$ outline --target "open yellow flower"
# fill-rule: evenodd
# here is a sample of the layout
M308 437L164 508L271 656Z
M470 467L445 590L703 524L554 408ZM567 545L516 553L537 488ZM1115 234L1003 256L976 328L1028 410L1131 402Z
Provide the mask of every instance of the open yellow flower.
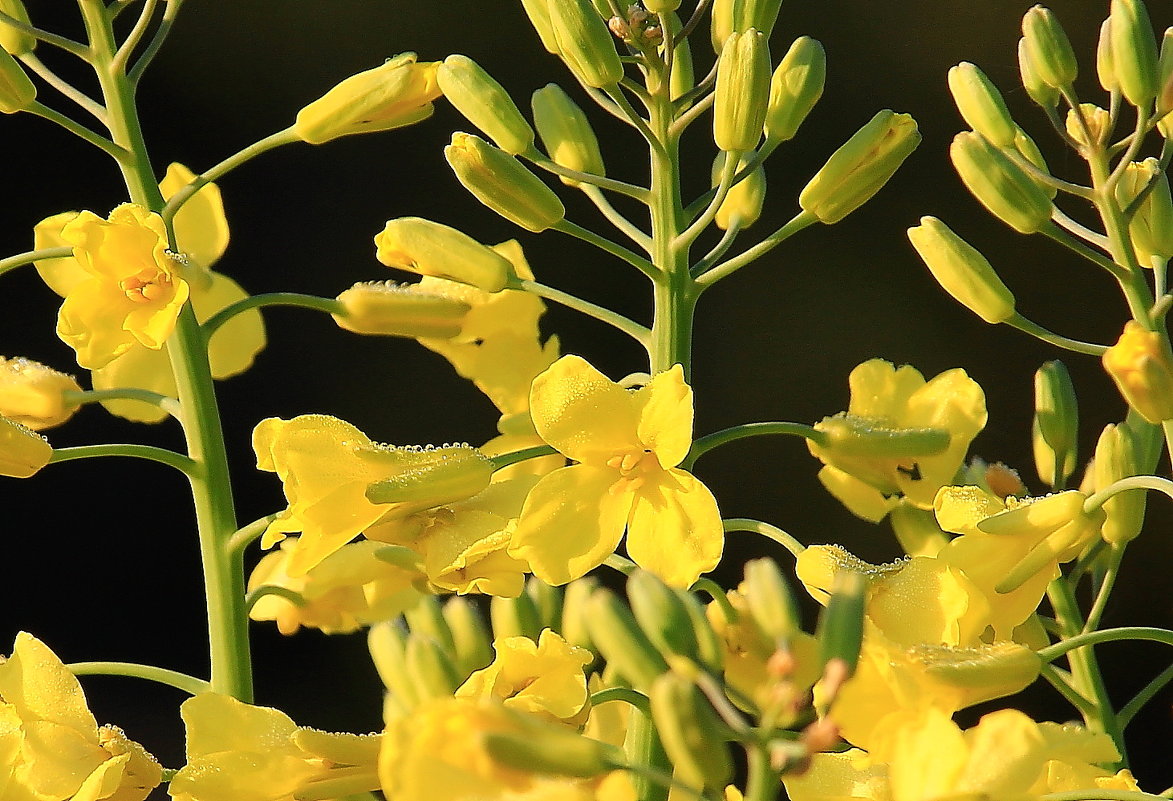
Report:
M529 562L535 575L551 585L562 585L589 572L614 552L627 529L627 552L633 560L673 586L689 586L703 573L715 567L722 553L724 534L716 501L703 483L678 466L692 445L692 390L685 382L679 365L655 377L642 389L630 391L611 381L580 357L566 355L535 379L531 391L531 414L540 437L576 463L544 475L527 497L510 551Z

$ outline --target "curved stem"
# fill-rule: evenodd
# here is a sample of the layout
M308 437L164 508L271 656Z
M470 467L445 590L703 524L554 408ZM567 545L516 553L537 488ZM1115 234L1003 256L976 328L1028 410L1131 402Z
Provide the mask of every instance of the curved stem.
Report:
M625 261L653 279L657 278L658 270L651 261L593 232L567 220L564 219L552 227L552 229L585 241Z
M794 234L817 222L817 217L803 210L775 232L744 252L712 268L698 277L695 282L699 290L703 290L742 267L747 265L764 255Z
M159 0L144 0L140 14L133 27L111 61L111 68L117 71L124 71L130 56L142 38L150 24Z
M671 125L669 129L669 134L673 136L680 136L688 126L692 124L697 118L714 105L715 99L715 94L710 92L698 102L678 117Z
M1126 727L1140 710L1162 689L1173 679L1173 664L1171 664L1148 683L1128 702L1122 707L1117 716L1122 729Z
M499 455L490 458L494 472L525 460L560 454L557 450L547 445L541 445Z
M155 406L161 409L171 416L177 418L181 418L181 410L178 399L147 390L128 388L106 390L67 391L64 395L65 403L81 405L92 403L98 403L109 400L135 400Z
M682 464L688 469L702 456L717 447L735 441L751 437L771 435L785 435L802 437L821 445L825 444L825 435L810 425L792 422L758 422L739 425L706 435L696 440Z
M711 3L712 0L699 0L691 16L681 29L672 40L671 47L673 50L688 37L699 24Z
M131 83L137 85L145 71L161 48L168 35L182 4L184 0L168 0L159 25L154 35L142 54L128 73L128 78Z
M1103 629L1079 634L1037 651L1038 656L1045 662L1051 662L1072 650L1101 643L1124 640L1152 641L1173 646L1173 631L1155 627L1141 627L1137 626Z
M101 150L121 163L130 153L120 146L57 111L45 106L38 101L33 101L26 111L56 124L78 137Z
M107 117L105 108L100 104L59 76L39 59L33 51L19 56L20 61L52 87L96 118L103 125L107 125Z
M592 708L605 703L618 701L626 703L646 714L650 714L650 703L648 697L635 690L623 687L614 687L592 693L590 697L590 704Z
M1029 334L1045 342L1073 352L1100 357L1108 348L1106 346L1074 340L1052 332L1029 320L1017 312L1003 323Z
M269 525L278 517L278 513L274 513L254 521L240 528L229 537L225 547L230 554L239 555L253 542L260 538Z
M1070 217L1057 206L1052 205L1052 221L1070 233L1106 251L1110 248L1109 240L1106 236L1084 226Z
M730 601L724 589L712 579L701 577L694 582L691 589L697 591L702 591L711 597L721 609L726 621L733 622L739 618L739 614Z
M1159 491L1173 499L1173 481L1156 476L1149 475L1145 476L1134 476L1118 480L1109 486L1087 498L1084 504L1084 511L1093 512L1103 506L1106 501L1115 495L1125 491L1141 489Z
M723 527L725 532L744 531L761 534L778 543L788 550L793 556L797 557L805 551L806 547L791 535L779 528L762 521L745 518L723 519Z
M223 325L237 315L251 309L269 306L285 306L306 308L333 314L343 314L342 306L336 299L286 292L276 292L251 296L226 307L205 321L201 326L205 338L209 338Z
M250 613L256 604L263 598L270 595L278 596L285 599L299 607L305 606L308 602L301 594L287 588L275 585L263 585L248 592L245 597L244 606L246 614Z
M714 247L691 268L690 273L693 278L699 277L713 266L731 247L742 228L740 215L735 215L730 219L728 228L724 231L720 240Z
M73 256L73 247L63 246L30 251L14 255L0 260L0 277L11 270L39 261Z
M1119 280L1125 280L1125 273L1124 268L1105 256L1093 250L1054 224L1043 226L1038 232L1103 268Z
M522 290L555 302L605 323L628 335L646 349L649 345L650 332L647 328L622 315L578 297L534 281L522 279L509 284L511 288Z
M650 147L655 151L663 153L664 147L646 121L631 104L627 98L617 86L603 88L606 93L623 113L625 119L642 134Z
M77 676L105 675L112 676L121 676L144 679L181 690L193 696L210 691L211 687L208 682L177 671L136 663L105 661L91 661L67 664L66 667Z
M673 248L687 248L714 219L721 205L727 197L734 184L734 179L740 160L740 153L736 151L722 153L724 159L722 163L720 178L712 199L702 213L682 232L675 237L672 243Z
M580 183L597 187L618 193L642 202L646 202L648 194L647 188L597 175L574 170L562 166L543 155L535 148L521 156L539 167L553 174L573 180Z
M1089 201L1093 198L1094 192L1091 188L1059 179L1040 169L1031 162L1012 149L1001 149L1002 153L1037 182Z
M1126 544L1113 545L1108 563L1091 609L1088 613L1082 633L1088 633L1094 631L1098 628L1118 575Z
M1043 663L1040 667L1040 675L1049 683L1082 715L1086 717L1095 715L1095 708L1091 701L1078 692L1059 672L1053 665Z
M651 252L651 240L649 236L614 208L614 207L598 187L586 184L582 184L579 188L592 202L609 222L618 230L623 233L646 252Z
M90 61L91 55L90 49L83 44L62 36L46 31L23 22L0 10L0 26L7 26L41 41L59 48L85 61Z
M105 444L68 447L55 449L49 463L61 463L80 459L111 456L120 456L148 460L169 466L191 477L199 473L199 466L195 461L188 457L167 449L151 446L135 444Z

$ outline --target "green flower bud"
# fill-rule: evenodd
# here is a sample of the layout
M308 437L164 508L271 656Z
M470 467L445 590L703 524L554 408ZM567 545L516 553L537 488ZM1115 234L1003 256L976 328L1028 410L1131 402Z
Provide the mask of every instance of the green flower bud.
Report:
M592 577L588 576L571 582L564 587L562 618L560 627L556 627L566 641L572 645L593 651L597 650L590 636L587 615L588 601L598 585L598 581Z
M1018 51L1018 57L1021 80L1027 94L1037 105L1051 110L1057 106L1059 99L1059 91L1044 81L1039 75L1027 41L1025 37L1019 40Z
M465 677L489 665L493 659L491 640L484 620L477 608L464 597L454 596L443 604L442 613L453 640L454 663L459 675Z
M404 617L412 634L426 635L439 644L447 653L451 654L455 652L455 647L453 635L444 616L439 602L435 596L428 595L423 597L410 609L404 613Z
M773 142L786 141L794 137L798 129L823 93L826 73L826 57L821 43L809 37L804 36L795 40L771 77L770 93L765 120L765 130L767 139Z
M1034 384L1035 400L1035 412L1032 425L1032 442L1037 471L1043 481L1053 487L1061 487L1075 470L1077 460L1078 404L1069 374L1062 362L1056 360L1044 363L1035 374Z
M627 583L627 594L636 620L645 634L666 661L676 657L685 657L695 662L699 657L697 640L693 631L692 621L681 597L683 593L667 586L651 572L636 569L629 577Z
M764 167L760 164L742 180L731 187L716 214L714 221L719 229L728 230L735 220L743 228L747 228L759 219L764 203L766 188ZM721 151L713 162L712 173L713 187L717 186L728 154ZM748 163L748 159L741 158L738 165L739 171Z
M646 11L654 14L675 12L681 4L681 0L644 0L643 5Z
M736 8L743 0L712 0L711 7L711 42L714 52L719 55L722 51L725 44L736 29L735 19Z
M770 61L765 36L755 29L750 29L745 32L733 34L723 49L718 61L714 105L714 142L723 151L750 151L756 147L762 135L770 89Z
M423 701L451 696L460 684L460 679L448 655L442 645L429 636L412 632L407 638L405 653L405 663L407 675Z
M534 122L547 153L554 162L568 169L600 176L607 174L596 136L585 113L558 85L551 83L533 93L531 100ZM572 186L579 186L579 182L569 178L561 177L563 183Z
M344 312L332 315L335 322L343 329L363 335L385 335L418 338L437 338L448 339L459 335L465 318L471 307L462 301L444 295L432 295L412 290L411 285L401 285L388 281L359 283L337 296Z
M623 76L623 66L612 36L606 23L588 0L558 0L549 3L550 20L557 45L557 51L567 66L583 84L596 88L601 88L617 84Z
M549 724L539 727L533 723L534 730L523 734L503 733L482 734L486 750L495 761L530 774L534 773L568 777L591 778L621 768L623 764L622 752L615 746L571 732L567 729ZM529 721L518 712L519 721Z
M1127 426L1107 425L1097 441L1092 466L1094 491L1102 490L1119 480L1147 472L1142 469L1139 460L1138 448L1133 435ZM1107 516L1102 531L1103 539L1114 546L1131 541L1138 536L1143 525L1147 498L1145 490L1120 492L1105 502L1102 508Z
M776 647L781 647L800 629L798 609L786 580L774 560L767 558L749 560L744 566L744 580L739 588L746 600L750 614L760 630Z
M864 608L867 596L867 583L863 575L849 570L843 570L836 573L831 595L827 606L820 615L817 634L820 646L820 661L824 668L833 660L840 660L846 665L849 676L853 673L858 662L863 635Z
M926 456L942 452L949 446L950 433L944 429L926 428L885 428L883 420L842 413L822 420L814 426L825 438L825 448L846 456L861 456L899 459Z
M1151 266L1152 258L1167 259L1173 257L1173 199L1170 194L1170 185L1156 158L1149 158L1143 162L1128 164L1124 174L1116 187L1117 200L1124 207L1128 207L1151 182L1156 182L1137 209L1129 224L1129 234L1142 266Z
M976 249L962 239L937 218L927 216L921 218L921 225L908 229L908 236L914 247L937 281L952 297L990 324L999 324L1015 315L1015 297L1001 280L987 259Z
M34 103L37 93L36 88L19 63L6 50L0 49L0 113L9 114L25 110Z
M1156 109L1157 117L1161 120L1158 125L1158 129L1167 140L1173 138L1173 27L1167 28L1162 39L1158 66L1160 91L1157 98Z
M522 636L537 642L541 631L538 611L531 596L524 592L516 598L492 597L490 604L490 618L494 641L507 637Z
M637 688L646 688L661 674L667 670L667 664L648 638L640 628L630 610L610 590L600 589L594 592L586 605L588 626L592 640L605 660L616 669L618 673Z
M690 38L686 37L674 48L670 79L670 98L675 100L694 88L696 84ZM673 14L670 18L669 34L674 37L682 30L683 24L677 15Z
M399 503L425 508L466 499L477 494L489 485L493 470L493 462L478 450L468 445L448 445L437 448L430 447L417 452L410 452L411 463L395 476L368 485L365 495L370 502L378 504Z
M1014 150L1044 174L1050 175L1049 167L1041 151L1033 139L1018 127L1014 143ZM1039 187L1053 200L1057 194L1057 189L1052 185L1036 179Z
M905 553L910 556L921 556L936 557L944 546L950 541L950 537L937 524L932 510L922 510L908 502L902 502L895 506L889 514L888 519L898 542Z
M737 11L735 23L735 30L746 31L752 28L758 30L768 39L772 32L780 12L781 0L739 0L736 7Z
M559 50L550 17L549 4L548 0L521 0L524 9L531 23L537 32L544 48L550 53L558 54Z
M1026 58L1032 65L1034 74L1047 85L1056 89L1070 85L1077 75L1078 67L1069 39L1057 19L1049 9L1037 4L1027 12L1022 21L1022 30L1025 43Z
M882 110L835 152L801 191L799 205L827 225L838 222L877 193L922 140L916 124L911 115Z
M488 292L497 292L504 288L513 270L511 263L504 257L457 230L445 225L416 217L407 217L388 221L383 231L375 237L376 257L383 264L416 273L465 283Z
M724 668L724 646L720 637L713 628L706 614L705 608L695 595L688 593L681 593L680 595L690 619L694 636L697 642L698 650L697 655L699 663L712 674L716 676L722 675Z
M1103 21L1100 30L1100 34L1097 44L1096 65L1098 81L1107 93L1119 90L1119 84L1115 71L1114 61L1112 53L1111 28L1111 16Z
M418 688L408 674L406 664L406 652L407 634L391 620L373 624L368 633L368 646L374 665L389 694L394 697L399 708L405 711L409 711L419 704L421 699Z
M463 55L450 55L437 70L437 82L444 95L460 113L487 135L504 151L512 155L526 152L532 148L534 141L534 132L504 88L473 60Z
M724 728L711 705L690 680L672 671L660 676L652 683L648 694L653 718L663 746L673 765L675 779L683 784L696 790L722 790L733 778L733 766L727 744L720 735Z
M537 615L539 632L547 628L557 630L562 617L563 594L560 590L545 583L535 576L531 576L526 584L525 593L532 599Z
M32 52L36 46L37 40L32 36L16 29L0 21L0 48L14 56L19 56ZM0 0L0 11L6 14L19 22L30 24L30 19L22 0Z
M1110 33L1113 67L1122 94L1132 105L1146 109L1156 97L1160 88L1159 79L1157 46L1148 13L1142 0L1111 0Z
M994 215L1021 233L1035 233L1050 222L1051 200L1034 180L989 142L976 133L962 132L955 137L951 145L950 154L956 170L971 193Z
M555 193L516 159L474 135L457 132L453 134L451 144L444 149L445 157L462 184L486 206L512 222L535 233L543 231L561 221L565 215L565 208Z
M980 68L968 62L963 62L948 71L948 85L956 105L966 123L974 130L999 147L1013 147L1018 127L1012 119L1001 94Z

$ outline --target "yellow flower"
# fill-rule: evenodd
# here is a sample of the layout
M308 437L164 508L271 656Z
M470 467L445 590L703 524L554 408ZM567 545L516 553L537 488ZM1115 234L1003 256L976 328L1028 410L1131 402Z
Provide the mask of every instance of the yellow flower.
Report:
M27 427L6 417L0 416L0 476L27 478L32 476L47 464L52 457L53 449L44 438Z
M142 801L162 779L161 767L139 744L129 741L117 727L98 727L76 678L48 647L23 631L17 635L10 659L0 659L0 788L5 799L73 799L77 801Z
M614 551L627 528L627 551L634 561L673 586L688 586L720 561L724 538L720 514L711 492L691 474L677 468L692 445L692 393L677 365L634 392L613 383L578 356L565 356L535 379L531 392L531 411L538 433L548 443L578 464L558 469L541 478L526 500L510 551L529 562L534 574L551 585L563 585L601 564Z
M1157 424L1173 417L1173 355L1167 340L1158 332L1146 330L1134 321L1128 321L1118 341L1104 352L1102 359L1103 366L1128 404L1150 423Z
M166 231L161 217L141 206L125 203L113 210L106 221L89 211L82 211L62 228L60 238L74 249L73 257L87 276L70 288L59 311L57 330L58 336L76 351L79 365L88 369L102 368L137 343L157 351L171 334L180 311L189 294L189 287L168 247Z
M172 778L169 791L175 801L292 801L303 793L316 793L315 784L320 782L331 787L328 798L377 789L376 762L381 737L374 735L330 734L299 726L277 709L249 705L225 695L205 693L184 701L180 709L187 731L187 765Z
M500 699L505 706L557 722L580 724L589 710L585 667L593 661L593 654L587 650L570 645L561 636L549 629L541 632L537 643L526 637L507 637L494 642L496 657L489 666L473 673L455 692L456 697Z
M0 414L34 430L40 430L63 424L77 411L79 405L67 403L63 393L82 390L72 377L34 361L22 358L6 359L0 355Z
M423 582L424 574L415 554L407 549L396 549L403 557L398 564L384 559L376 552L393 550L377 542L358 542L343 546L302 576L292 577L285 570L296 549L296 538L288 538L281 543L281 549L266 555L255 567L247 585L250 591L265 585L277 586L299 593L306 602L301 607L278 595L265 595L253 606L249 616L254 620L275 620L281 634L293 634L302 626L318 629L325 633L348 633L372 623L393 618L415 605L422 596L418 585Z
M874 521L882 518L892 506L884 496L901 495L920 508L929 509L937 489L951 482L961 466L970 442L986 423L987 416L983 390L960 369L949 370L926 382L921 373L909 366L896 367L877 358L857 366L849 376L851 398L847 412L824 420L814 427L822 431L849 425L893 438L938 430L948 433L947 446L916 452L916 437L909 436L913 452L885 453L880 445L875 453L860 453L847 446L809 444L811 453L825 463L819 479L854 513Z

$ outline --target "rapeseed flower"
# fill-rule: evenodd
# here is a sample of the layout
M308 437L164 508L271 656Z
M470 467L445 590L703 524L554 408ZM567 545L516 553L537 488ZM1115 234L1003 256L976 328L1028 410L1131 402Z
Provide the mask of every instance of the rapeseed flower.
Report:
M0 476L26 478L30 477L47 465L53 454L53 449L43 437L24 425L0 415Z
M65 393L72 391L77 392L82 390L74 378L32 360L21 358L6 359L0 355L0 414L34 430L41 430L63 424L79 409L78 404L66 402Z

